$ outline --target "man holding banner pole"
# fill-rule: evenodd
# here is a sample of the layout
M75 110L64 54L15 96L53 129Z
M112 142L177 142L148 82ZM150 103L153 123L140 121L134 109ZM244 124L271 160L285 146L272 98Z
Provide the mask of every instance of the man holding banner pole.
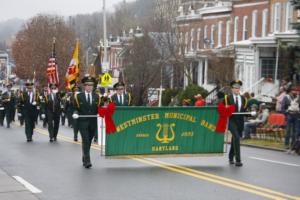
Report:
M244 165L241 161L240 148L240 139L242 136L242 134L244 126L244 117L243 113L246 111L247 105L247 99L240 95L240 88L242 85L242 81L238 80L234 80L230 84L232 90L232 94L228 96L225 96L224 100L225 106L234 105L235 107L235 113L229 117L228 129L231 133L232 134L231 145L229 153L229 163L231 164L235 164L235 166L240 167ZM235 161L234 163L234 159L235 157Z
M100 96L93 91L96 82L95 78L89 76L85 76L82 80L84 87L84 92L78 93L80 94L75 94L75 110L73 116L74 119L78 119L78 125L82 140L82 160L84 168L88 168L92 167L90 156L90 149L93 137L97 134L97 117L88 117L91 116L97 116L98 112L98 107L100 104Z

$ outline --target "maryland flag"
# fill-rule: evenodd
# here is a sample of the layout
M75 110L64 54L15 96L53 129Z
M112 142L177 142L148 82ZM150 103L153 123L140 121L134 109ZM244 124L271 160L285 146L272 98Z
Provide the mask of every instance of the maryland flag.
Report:
M53 38L52 54L50 58L49 59L47 69L48 85L50 84L54 84L59 85L58 67L56 60L55 43L55 38ZM35 78L35 70L34 72L34 80Z
M66 79L66 89L72 90L73 88L76 84L77 78L79 75L79 40L77 40L76 45L71 62L70 63L65 77Z

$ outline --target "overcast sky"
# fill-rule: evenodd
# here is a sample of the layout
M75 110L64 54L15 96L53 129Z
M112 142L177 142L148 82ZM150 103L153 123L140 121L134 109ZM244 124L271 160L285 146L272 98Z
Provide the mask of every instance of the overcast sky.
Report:
M85 14L92 13L97 11L101 11L103 6L103 0L0 0L0 22L13 18L27 19L32 17L39 13L46 14L55 14L65 16L73 15L78 14ZM122 0L106 0L106 5L107 9L112 11L114 7L117 3L124 1ZM128 2L135 0L126 0Z

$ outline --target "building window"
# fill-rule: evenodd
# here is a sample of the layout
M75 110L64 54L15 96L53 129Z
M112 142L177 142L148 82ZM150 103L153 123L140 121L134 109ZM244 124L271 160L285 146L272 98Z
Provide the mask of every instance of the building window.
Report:
M275 76L275 70L276 60L273 58L265 58L261 59L261 77L268 78L270 78L274 80Z
M244 16L243 21L243 38L242 36L243 40L247 40L248 38L248 17L246 16Z
M184 52L187 53L188 49L188 35L189 35L187 31L185 34L185 48Z
M207 35L207 24L204 28L203 41L203 42L204 49L207 48L207 40L208 42Z
M182 53L183 43L183 34L184 33L180 32L179 43L179 55L183 54Z
M280 30L280 14L281 16L280 9L280 3L276 3L274 7L274 19L273 17L274 21L273 21L274 23L273 28L274 32L279 32Z
M286 7L286 19L285 30L288 31L292 30L292 24L291 26L293 15L293 7L290 2L287 2Z
M262 19L262 37L266 37L267 33L267 29L268 15L268 10L266 9L263 10Z
M191 29L190 38L190 51L194 51L194 29Z
M229 46L230 42L230 25L231 25L230 21L227 21L226 24L226 46Z
M215 25L212 25L211 28L211 35L210 48L214 48L214 39L215 29Z
M236 16L234 20L234 42L237 42L238 40L238 28L239 18Z
M223 22L221 20L218 24L218 47L222 47L222 26Z
M257 10L254 10L252 13L252 37L255 38L256 37L257 29Z
M201 49L200 48L200 40L201 34L201 30L199 27L197 30L197 50Z

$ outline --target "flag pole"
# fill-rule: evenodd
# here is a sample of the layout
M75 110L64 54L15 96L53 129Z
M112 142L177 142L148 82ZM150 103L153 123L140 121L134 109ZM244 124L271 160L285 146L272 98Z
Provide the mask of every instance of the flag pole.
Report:
M54 37L53 36L52 49L52 57L54 57L54 53L55 49L56 38Z

